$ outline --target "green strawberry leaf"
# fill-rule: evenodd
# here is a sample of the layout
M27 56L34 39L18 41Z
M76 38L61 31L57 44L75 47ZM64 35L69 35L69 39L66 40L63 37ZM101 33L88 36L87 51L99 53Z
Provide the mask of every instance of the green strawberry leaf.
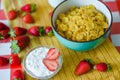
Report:
M43 26L39 28L39 34L40 36L44 35L44 27Z
M20 48L17 44L18 41L16 40L10 40L11 44L10 48L12 49L12 52L16 54L20 52Z
M4 37L1 33L0 35L0 39L4 39Z
M113 70L112 69L112 68L109 62L107 65L107 71Z
M12 28L9 32L10 36L12 37L16 37L15 32Z
M30 4L31 10L31 12L34 12L36 8L36 4Z
M51 37L52 36L54 35L52 29L51 31L46 34Z

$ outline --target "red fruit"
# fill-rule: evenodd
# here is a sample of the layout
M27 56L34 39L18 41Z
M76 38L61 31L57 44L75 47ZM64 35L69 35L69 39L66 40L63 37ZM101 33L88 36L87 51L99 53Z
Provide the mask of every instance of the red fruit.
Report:
M17 16L17 12L14 10L10 10L8 13L8 18L11 20L15 19Z
M24 75L22 71L20 70L15 70L15 72L13 74L13 79L11 80L24 80Z
M21 7L22 12L23 11L28 12L34 12L36 7L36 4L27 4Z
M51 71L55 71L59 65L60 64L56 61L58 60L49 59L45 58L43 59L43 63L47 68L47 69Z
M90 71L92 68L91 69L92 66L90 62L86 60L81 60L83 61L80 61L76 68L74 72L76 76L77 75L81 75Z
M1 40L0 39L0 43L5 43L10 42L10 38L5 39Z
M107 64L103 62L101 63L97 63L99 64L94 65L94 69L100 71L104 72L107 71L111 70L111 68L110 64Z
M50 48L46 56L47 59L57 59L60 55L59 51L55 48Z
M28 30L28 33L34 36L39 36L44 34L44 28L43 27L33 26L34 27L30 27Z
M9 27L3 23L1 21L0 24L0 31L7 29L9 29Z
M18 42L18 46L19 46L21 50L25 48L28 44L30 40L31 39L27 36L19 36L14 39L15 40L19 41Z
M18 27L14 27L13 30L15 31L15 35L18 36L26 34L27 30L26 28L20 27L16 26Z
M7 29L0 31L0 40L3 39L1 40L6 39L10 37L9 33L10 29Z
M27 14L23 16L23 22L28 23L34 23L34 20L32 16L33 15Z
M0 66L4 66L8 64L9 63L9 59L4 57L1 57L0 55Z
M10 63L12 67L13 67L17 66L21 64L21 61L18 55L19 54L12 54L10 58Z
M53 34L52 28L50 26L46 26L45 28L45 32L48 36L52 36Z

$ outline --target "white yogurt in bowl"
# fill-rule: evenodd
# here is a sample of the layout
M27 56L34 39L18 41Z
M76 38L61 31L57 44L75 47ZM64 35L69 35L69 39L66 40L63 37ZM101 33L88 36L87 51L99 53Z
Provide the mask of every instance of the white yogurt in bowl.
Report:
M26 72L28 74L32 77L39 79L48 79L52 77L60 70L62 66L63 60L61 56L59 56L57 60L59 65L55 71L51 71L43 64L43 60L46 56L48 51L49 51L50 48L45 46L39 46L41 47L37 47L33 49L28 52L24 59L24 64L23 65Z

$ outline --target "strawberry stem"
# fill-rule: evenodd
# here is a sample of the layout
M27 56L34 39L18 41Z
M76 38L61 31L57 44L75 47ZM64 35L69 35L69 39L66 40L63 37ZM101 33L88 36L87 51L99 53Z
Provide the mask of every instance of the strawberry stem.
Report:
M39 34L40 36L44 34L44 27L42 25L39 29Z
M9 33L11 37L16 37L15 32L15 30L11 29Z

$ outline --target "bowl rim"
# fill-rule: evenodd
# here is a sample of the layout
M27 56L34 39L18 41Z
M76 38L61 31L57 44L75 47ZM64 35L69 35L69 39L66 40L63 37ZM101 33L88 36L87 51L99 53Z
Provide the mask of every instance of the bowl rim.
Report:
M58 35L66 40L77 43L83 43L95 41L101 38L106 34L108 34L106 33L110 31L108 30L110 30L112 26L113 18L112 13L108 6L103 2L98 0L95 0L103 4L104 6L105 4L105 7L109 10L111 18L111 21L109 27L105 33L99 37L95 39L88 41L74 41L66 38L60 35L56 30L54 26L53 22L52 18L53 20L53 15L58 7L65 2L69 0L65 0L62 2L58 5L57 5L53 11L51 18L52 29L54 29L54 30Z

